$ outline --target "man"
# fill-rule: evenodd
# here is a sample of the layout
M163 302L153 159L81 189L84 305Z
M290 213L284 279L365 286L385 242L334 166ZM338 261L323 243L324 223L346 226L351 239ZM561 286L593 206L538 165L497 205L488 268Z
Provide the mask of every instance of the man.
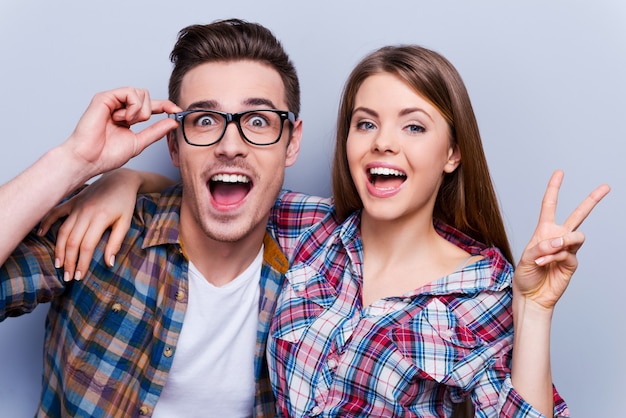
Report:
M280 248L327 211L324 200L309 199L312 209L298 219L298 225L281 225L267 220L283 183L284 168L296 162L301 138L299 85L296 72L279 42L265 27L235 19L183 28L171 55L174 66L169 85L170 101L152 101L145 90L126 88L96 94L70 137L0 189L2 241L0 248L0 320L32 311L38 303L51 301L45 336L44 383L38 416L191 416L274 416L274 405L264 357L269 323L288 263ZM54 257L55 229L42 237L30 232L49 209L91 177L120 166L166 134L173 164L180 169L182 183L159 196L139 198L130 231L115 259L104 260L102 240L88 271L75 273L79 281L68 281ZM175 114L136 134L128 128L159 113Z

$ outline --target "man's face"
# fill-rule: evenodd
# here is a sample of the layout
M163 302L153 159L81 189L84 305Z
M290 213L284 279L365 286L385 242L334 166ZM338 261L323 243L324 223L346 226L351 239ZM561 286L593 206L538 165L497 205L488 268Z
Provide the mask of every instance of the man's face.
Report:
M256 146L248 143L240 135L235 123L229 124L223 137L218 143L204 147L191 146L184 141L181 127L168 136L168 143L173 162L180 170L184 190L181 211L181 227L183 235L190 235L185 233L185 228L200 228L208 238L221 242L238 242L249 237L261 237L265 228L269 212L283 184L284 168L296 162L301 136L301 121L297 120L292 130L286 121L279 143L266 146ZM256 109L271 109L288 110L285 100L285 88L279 74L269 66L253 61L205 63L194 68L183 77L178 105L185 110L200 109L233 113Z

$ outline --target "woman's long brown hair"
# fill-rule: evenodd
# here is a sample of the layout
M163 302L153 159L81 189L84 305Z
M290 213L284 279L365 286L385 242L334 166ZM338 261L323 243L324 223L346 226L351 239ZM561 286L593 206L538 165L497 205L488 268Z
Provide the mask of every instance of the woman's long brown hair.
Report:
M333 193L338 216L343 219L356 210L361 209L363 205L350 174L347 158L346 144L357 92L365 79L378 73L388 73L400 78L437 109L449 124L452 144L458 146L461 157L461 164L454 172L445 175L436 200L433 216L482 243L499 248L507 260L514 263L512 254L484 153L477 123L468 93L460 76L452 64L441 55L431 50L414 45L384 47L366 56L350 74L343 91L338 117L335 153L333 163Z

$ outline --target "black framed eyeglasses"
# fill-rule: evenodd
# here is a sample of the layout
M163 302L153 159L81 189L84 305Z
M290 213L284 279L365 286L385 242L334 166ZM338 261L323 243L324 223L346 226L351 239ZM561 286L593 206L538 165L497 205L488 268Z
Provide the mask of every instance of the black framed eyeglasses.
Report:
M182 128L183 137L188 144L195 146L209 146L217 143L223 138L229 123L234 122L242 138L249 143L258 146L265 146L277 143L281 138L283 131L284 121L287 120L293 125L295 121L295 114L289 111L270 109L262 109L258 110L252 110L236 113L228 113L212 110L190 110L168 115L179 122Z

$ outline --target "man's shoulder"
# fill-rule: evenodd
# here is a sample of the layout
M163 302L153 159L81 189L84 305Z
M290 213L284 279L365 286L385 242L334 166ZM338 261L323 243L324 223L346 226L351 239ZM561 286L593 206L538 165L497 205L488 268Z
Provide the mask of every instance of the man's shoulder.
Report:
M182 187L179 183L164 190L159 194L147 194L138 196L132 223L131 229L136 229L136 233L143 236L143 247L149 247L164 244L178 242L180 218L180 210L182 195Z
M135 215L144 218L150 218L161 215L168 215L172 213L178 214L180 208L182 193L182 184L177 184L165 189L159 193L155 193L141 194L137 196L137 200L135 208Z

